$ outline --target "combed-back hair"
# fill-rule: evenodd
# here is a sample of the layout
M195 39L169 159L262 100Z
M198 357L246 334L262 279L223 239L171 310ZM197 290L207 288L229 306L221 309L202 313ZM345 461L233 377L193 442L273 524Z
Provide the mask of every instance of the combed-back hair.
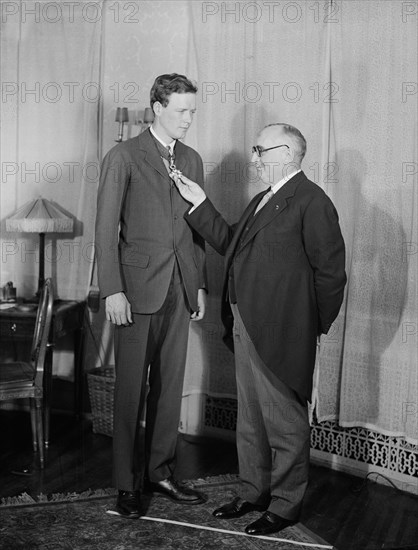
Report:
M192 93L196 94L198 89L195 83L183 75L175 73L165 74L158 76L155 80L150 92L150 103L151 108L156 101L160 102L163 107L166 107L169 101L169 96L173 93Z
M274 123L265 127L281 126L285 134L290 135L297 146L297 151L294 152L296 156L295 160L300 164L305 156L307 147L306 140L300 131L295 127L291 125L284 123Z

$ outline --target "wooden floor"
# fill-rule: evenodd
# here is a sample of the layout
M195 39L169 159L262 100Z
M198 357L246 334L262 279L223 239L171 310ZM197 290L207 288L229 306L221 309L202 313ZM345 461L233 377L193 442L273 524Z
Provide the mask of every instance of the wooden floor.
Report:
M368 550L377 549L418 550L418 498L392 488L312 465L308 490L305 498L301 521L304 525L340 550ZM92 433L90 421L85 419L78 423L71 415L54 414L52 421L51 447L48 451L48 464L43 472L37 466L36 456L32 455L29 415L23 412L0 411L1 446L0 461L0 497L15 496L24 492L31 495L74 492L111 487L111 438ZM226 441L180 435L178 442L178 465L176 476L180 479L190 479L220 474L237 473L237 458L234 444Z

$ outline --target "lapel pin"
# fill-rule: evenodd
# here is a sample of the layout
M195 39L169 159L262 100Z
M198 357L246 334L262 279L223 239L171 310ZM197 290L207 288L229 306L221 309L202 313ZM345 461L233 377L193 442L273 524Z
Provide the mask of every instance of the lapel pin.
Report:
M276 211L277 210L280 208L279 204L276 204L275 207Z

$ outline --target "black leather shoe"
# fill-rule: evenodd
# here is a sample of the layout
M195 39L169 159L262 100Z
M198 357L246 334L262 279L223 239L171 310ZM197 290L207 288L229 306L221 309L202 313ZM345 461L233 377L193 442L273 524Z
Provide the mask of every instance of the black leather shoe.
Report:
M245 532L250 535L264 535L278 532L289 526L296 524L298 520L288 520L281 517L271 512L267 511L258 519L254 522L250 524L245 528Z
M213 516L222 519L227 519L240 517L250 512L255 511L264 511L267 507L261 505L253 504L240 498L241 497L236 497L230 502L214 510L212 513Z
M125 491L119 490L117 501L115 509L118 515L122 516L129 519L135 519L140 516L139 507L139 493L137 492Z
M205 500L204 496L198 492L182 485L172 477L171 477L161 481L153 482L147 480L144 486L144 490L147 492L158 493L180 504L188 504L192 505L197 504L202 504Z

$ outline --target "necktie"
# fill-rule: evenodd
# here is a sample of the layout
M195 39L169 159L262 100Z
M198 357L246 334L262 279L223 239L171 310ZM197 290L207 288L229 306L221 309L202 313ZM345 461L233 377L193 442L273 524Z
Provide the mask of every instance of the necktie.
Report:
M163 146L160 142L155 139L155 142L160 155L163 160L168 172L173 171L171 170L176 169L175 162L175 153L173 148L173 153L172 154L170 146Z
M167 145L168 153L168 161L170 170L176 170L175 161L175 153L173 148L173 152L171 152L171 148L168 146Z
M254 213L255 216L268 202L274 194L274 192L270 189L262 198L258 205Z

